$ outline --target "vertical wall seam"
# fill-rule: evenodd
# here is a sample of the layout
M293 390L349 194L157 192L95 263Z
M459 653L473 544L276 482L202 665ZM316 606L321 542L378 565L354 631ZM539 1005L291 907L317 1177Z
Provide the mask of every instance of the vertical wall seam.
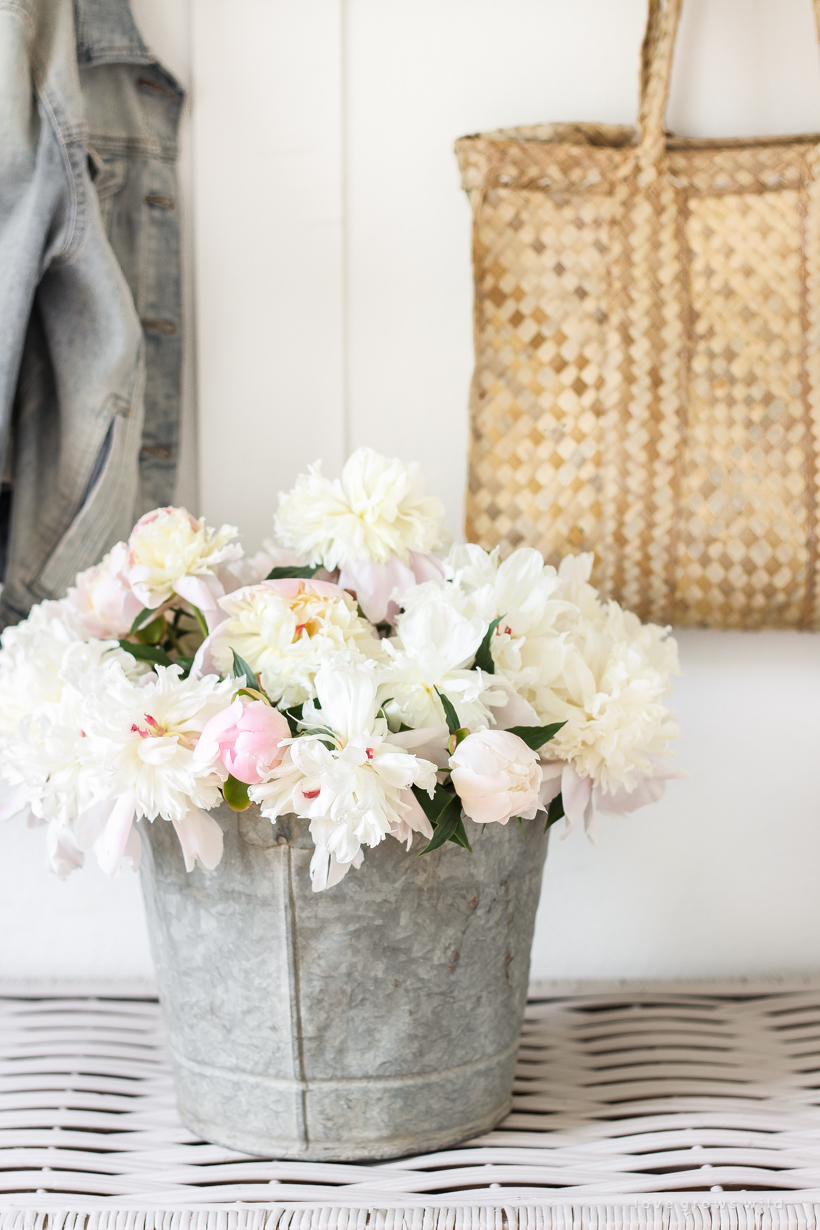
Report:
M196 19L195 0L187 0L187 34L188 78L179 125L188 120L188 172L180 224L180 253L181 259L183 347L180 416L177 450L177 488L174 499L179 499L179 468L186 407L191 406L188 428L192 434L190 445L194 460L193 491L195 509L200 510L202 503L202 476L201 438L199 408L199 362L197 302L198 280L196 208L197 163L193 105L196 87L195 46L194 23ZM179 175L179 158L176 171Z
M350 207L348 166L349 148L348 62L348 25L349 21L348 0L338 0L339 40L339 75L340 171L340 196L341 218L340 234L341 326L341 360L342 442L343 462L350 455L352 443L350 359L350 343L351 337L349 321L351 297L349 281L350 261Z

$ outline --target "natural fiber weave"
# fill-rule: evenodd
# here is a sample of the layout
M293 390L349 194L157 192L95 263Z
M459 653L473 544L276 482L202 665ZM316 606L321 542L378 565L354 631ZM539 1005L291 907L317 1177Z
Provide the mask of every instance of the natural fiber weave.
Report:
M817 490L820 425L820 135L727 141L685 140L665 135L663 121L680 0L651 0L643 57L641 112L637 129L587 124L512 129L461 139L455 147L474 212L475 329L476 366L471 399L472 433L466 536L503 554L521 545L536 545L552 563L569 551L595 551L594 583L648 620L720 627L820 627Z

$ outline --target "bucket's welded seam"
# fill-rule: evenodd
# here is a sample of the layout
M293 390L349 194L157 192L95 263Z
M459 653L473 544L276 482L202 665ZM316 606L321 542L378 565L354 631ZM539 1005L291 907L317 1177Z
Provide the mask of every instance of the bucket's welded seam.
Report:
M279 845L283 859L283 901L285 917L288 958L288 974L291 1010L291 1043L293 1067L298 1076L292 1081L285 1080L278 1083L292 1086L299 1089L297 1104L297 1130L307 1149L309 1143L306 1100L308 1086L305 1076L301 1013L299 949L295 915L295 898L293 885L292 850L290 843L283 843ZM221 1071L215 1068L214 1072Z

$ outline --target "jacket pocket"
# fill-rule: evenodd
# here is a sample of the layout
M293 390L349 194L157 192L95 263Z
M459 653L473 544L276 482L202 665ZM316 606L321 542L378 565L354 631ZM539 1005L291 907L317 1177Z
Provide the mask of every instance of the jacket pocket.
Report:
M48 558L33 586L43 597L60 597L74 581L77 572L98 562L115 543L127 537L133 524L138 478L137 461L140 445L142 422L141 414L116 411L111 415L108 428L89 480L84 501L72 523Z
M123 190L128 178L128 164L126 159L121 157L109 157L105 158L89 146L87 153L89 175L99 202L101 215L106 235L110 238L112 225L114 198Z

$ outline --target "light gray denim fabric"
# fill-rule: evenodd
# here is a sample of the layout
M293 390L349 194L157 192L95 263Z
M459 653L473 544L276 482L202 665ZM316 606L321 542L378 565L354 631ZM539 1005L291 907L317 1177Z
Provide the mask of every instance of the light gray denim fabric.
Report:
M125 0L0 0L0 454L13 487L0 614L0 628L24 616L33 602L63 594L79 569L89 566L130 529L136 512L169 501L173 487L179 411L180 324L178 227L173 163L181 90L143 45ZM151 374L149 427L142 441L147 349ZM142 445L142 483L137 469ZM95 132L89 143L88 119Z
M106 232L130 288L144 332L146 372L145 405L137 514L173 501L176 476L180 407L182 340L178 190L176 170L178 122L184 94L177 82L157 61L142 41L126 0L75 0L78 62L89 130L88 153Z
M13 495L4 588L0 602L0 625L23 617L33 602L63 594L77 570L91 564L129 530L135 505L143 410L144 365L142 333L128 285L109 244L88 169L85 118L77 64L72 0L0 0L0 449L5 454L14 413Z

